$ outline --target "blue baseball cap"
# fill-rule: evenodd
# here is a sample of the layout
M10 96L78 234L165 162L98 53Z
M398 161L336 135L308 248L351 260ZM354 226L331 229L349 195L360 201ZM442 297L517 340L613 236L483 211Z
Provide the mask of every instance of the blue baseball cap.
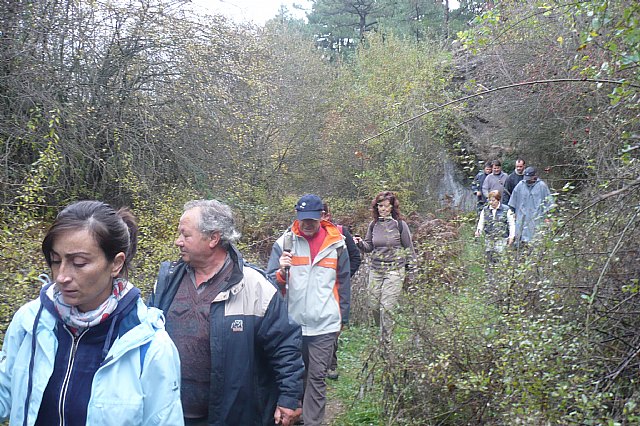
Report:
M323 204L321 199L317 195L311 194L304 194L298 201L295 208L298 220L310 219L314 219L318 220L321 219L323 211Z

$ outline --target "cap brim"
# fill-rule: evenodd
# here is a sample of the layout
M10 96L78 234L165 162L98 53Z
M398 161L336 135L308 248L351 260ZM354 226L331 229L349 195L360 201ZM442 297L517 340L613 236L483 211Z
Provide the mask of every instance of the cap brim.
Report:
M310 219L315 219L317 220L321 219L322 215L322 211L298 211L297 213L297 217L299 220Z

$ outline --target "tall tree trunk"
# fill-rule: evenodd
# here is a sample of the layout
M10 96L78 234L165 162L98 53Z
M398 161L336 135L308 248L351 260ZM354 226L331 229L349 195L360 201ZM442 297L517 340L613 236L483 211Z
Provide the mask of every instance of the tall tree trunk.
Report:
M415 6L416 32L416 43L420 42L420 28L419 24L420 20L420 12L418 4L416 2Z
M444 7L444 30L445 40L449 38L450 34L448 33L450 32L449 25L450 12L449 5L449 0L445 0L443 1Z

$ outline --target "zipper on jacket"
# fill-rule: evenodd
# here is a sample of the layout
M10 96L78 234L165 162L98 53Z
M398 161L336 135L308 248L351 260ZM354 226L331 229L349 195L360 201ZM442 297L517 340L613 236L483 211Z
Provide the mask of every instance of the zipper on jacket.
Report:
M79 343L80 340L83 336L88 330L87 328L77 336L73 335L66 327L64 327L67 332L72 336L73 341L70 350L70 354L66 372L64 377L62 386L61 387L59 400L58 405L58 412L61 426L65 426L64 409L66 402L66 393L67 393L74 364L76 354Z

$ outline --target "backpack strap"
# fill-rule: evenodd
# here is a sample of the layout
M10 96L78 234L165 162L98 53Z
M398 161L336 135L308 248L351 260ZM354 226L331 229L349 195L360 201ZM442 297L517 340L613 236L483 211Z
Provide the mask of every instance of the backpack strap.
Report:
M168 284L168 279L169 271L171 267L171 262L166 261L161 263L156 281L153 288L151 293L149 296L146 304L150 307L159 307L161 300L156 300L157 294L164 295L166 291L166 287Z
M281 289L281 285L280 285L275 281L261 268L257 265L247 261L243 258L243 267L247 267L252 269L256 271L261 275L270 283L276 287L279 291Z

